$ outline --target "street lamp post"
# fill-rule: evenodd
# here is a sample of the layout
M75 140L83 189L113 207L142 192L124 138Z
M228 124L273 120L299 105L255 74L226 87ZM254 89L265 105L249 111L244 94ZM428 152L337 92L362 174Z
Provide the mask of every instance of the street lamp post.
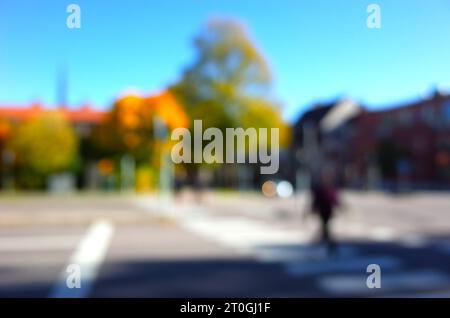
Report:
M154 131L155 141L159 143L160 149L160 155L159 162L160 160L159 177L159 191L160 205L161 209L166 212L170 212L170 208L172 200L173 192L174 180L174 170L172 162L170 157L170 153L166 149L165 144L168 138L168 129L166 125L163 120L158 117L154 117L153 124L154 122Z

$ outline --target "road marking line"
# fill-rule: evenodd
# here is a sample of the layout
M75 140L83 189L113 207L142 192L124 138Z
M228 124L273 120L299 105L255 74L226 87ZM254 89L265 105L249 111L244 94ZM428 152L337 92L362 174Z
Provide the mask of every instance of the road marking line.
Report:
M262 246L283 245L295 245L309 241L309 237L305 237L300 231L290 230L275 229L261 222L252 220L248 218L238 217L223 217L219 218L205 216L190 220L184 220L183 227L197 234L220 243L226 246L242 250L251 250L256 247Z
M381 288L379 291L384 292L389 291L404 290L410 293L420 290L424 290L448 288L450 284L450 278L447 274L433 270L414 270L400 273L384 273L381 277ZM365 295L376 292L377 290L367 288L366 283L367 276L363 273L359 274L340 274L325 276L319 279L319 284L323 290L336 295L357 294Z
M371 230L369 234L370 238L375 241L380 242L388 242L392 241L396 239L395 231L393 228L387 227L376 227Z
M406 236L401 238L397 241L403 246L409 248L422 248L427 247L430 243L425 236L419 235L408 235Z
M81 272L81 288L68 289L66 282L68 275L65 267L60 279L56 284L50 295L51 298L80 298L87 297L91 289L99 271L99 269L105 257L110 242L113 236L114 228L110 222L106 221L98 221L91 225L87 233L80 243L72 256L69 264L76 264L80 266Z
M309 244L307 245L295 245L291 247L285 246L276 246L257 248L260 260L266 262L282 262L290 265L302 262L306 263L310 262L327 261L329 260L327 256L326 246L318 246ZM355 248L344 246L339 246L337 252L340 258L345 258L347 259L354 258L357 253L357 249Z

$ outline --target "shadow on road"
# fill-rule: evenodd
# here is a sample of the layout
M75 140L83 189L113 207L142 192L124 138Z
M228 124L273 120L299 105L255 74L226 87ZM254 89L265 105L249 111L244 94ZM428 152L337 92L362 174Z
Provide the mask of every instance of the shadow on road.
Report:
M450 247L444 243L449 241L449 237L444 236L426 237L420 242L395 242L377 243L365 241L347 241L340 244L338 256L330 258L325 257L320 248L314 245L260 246L254 250L255 259L239 260L198 259L194 260L184 259L141 261L134 261L106 264L92 296L97 297L276 297L325 297L348 296L352 297L395 296L412 296L426 292L450 290ZM368 288L365 283L368 275L366 271L368 264L379 264L382 271L382 288L377 290Z

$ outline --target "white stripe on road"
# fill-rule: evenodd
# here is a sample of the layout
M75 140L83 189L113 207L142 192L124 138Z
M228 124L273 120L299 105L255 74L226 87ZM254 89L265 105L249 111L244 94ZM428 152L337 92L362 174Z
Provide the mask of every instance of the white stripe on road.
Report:
M448 288L450 285L450 277L442 272L431 270L418 270L414 271L411 271L399 273L383 273L381 276L381 287L378 291L385 292L389 292L399 290L422 290L426 289L431 290L438 290L444 288ZM363 296L363 295L374 294L376 295L377 289L369 289L366 285L366 277L364 273L362 274L343 274L329 275L324 277L319 280L319 284L321 288L328 292L338 296L340 295L357 294Z
M392 241L396 239L395 231L393 228L387 227L378 227L371 229L369 233L369 237L373 240L379 242L388 242Z
M252 220L244 217L213 217L204 216L192 219L184 219L183 226L187 229L206 238L214 240L226 246L234 248L243 251L247 251L252 250L256 247L278 245L296 245L309 241L309 237L297 230L276 229L261 222Z
M259 260L267 262L281 262L289 264L296 264L302 262L309 263L307 262L312 262L327 261L331 260L327 254L326 246L322 245L314 245L311 244L307 245L297 245L290 248L287 246L272 246L256 248L257 250ZM337 253L340 258L350 259L356 255L358 251L356 248L344 246L339 246Z
M70 261L69 265L74 264L79 266L81 270L81 288L69 288L67 285L67 280L68 274L65 268L60 278L49 297L56 298L80 298L87 297L97 276L100 267L106 255L108 247L113 235L114 229L113 225L107 221L98 221L91 226L87 233L78 246Z
M427 247L430 243L426 237L422 235L411 234L403 237L398 240L398 244L408 248L414 248L414 249Z
M374 291L365 286L367 275L366 271L368 264L378 264L385 270L400 270L404 264L400 257L388 255L358 255L358 248L346 247L343 252L341 246L338 258L327 258L326 253L317 246L304 245L312 242L312 236L299 230L276 228L263 222L244 217L215 217L206 215L202 213L187 213L181 220L185 228L202 236L256 257L259 261L281 263L289 275L300 277L319 275L318 280L319 286L329 293L339 295L352 294L373 295ZM387 273L382 275L382 290L392 292L404 290L441 290L450 286L450 277L444 273L424 270L411 270L404 273ZM387 226L380 226L373 228L366 227L362 224L351 224L351 233L356 234L377 242L390 242L394 241L407 247L416 248L425 246L427 242L423 237L411 235L402 237L397 234L394 228ZM440 247L441 252L450 252L450 246ZM348 226L343 225L340 232L347 233Z

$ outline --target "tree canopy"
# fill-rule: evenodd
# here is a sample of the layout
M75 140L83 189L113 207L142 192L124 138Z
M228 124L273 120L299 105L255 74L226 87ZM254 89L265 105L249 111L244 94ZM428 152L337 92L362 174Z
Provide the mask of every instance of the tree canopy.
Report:
M194 40L197 57L193 64L185 70L179 82L174 85L171 89L187 110L192 120L199 119L203 120L203 128L216 127L222 129L230 127L280 128L281 144L285 145L288 140L287 126L281 117L280 105L271 96L272 75L265 59L251 39L245 27L235 20L219 19L212 19Z
M149 97L145 97L134 95L127 95L117 100L101 125L95 132L93 137L97 146L109 152L108 154L116 155L131 154L137 161L148 161L155 147L154 124L154 119L157 118L161 120L169 130L179 127L186 127L188 120L184 110L170 92L166 91Z
M53 174L68 170L74 166L76 160L78 148L78 140L73 128L63 115L57 111L44 111L15 127L7 146L15 155L17 165L25 170L28 175L41 179Z

